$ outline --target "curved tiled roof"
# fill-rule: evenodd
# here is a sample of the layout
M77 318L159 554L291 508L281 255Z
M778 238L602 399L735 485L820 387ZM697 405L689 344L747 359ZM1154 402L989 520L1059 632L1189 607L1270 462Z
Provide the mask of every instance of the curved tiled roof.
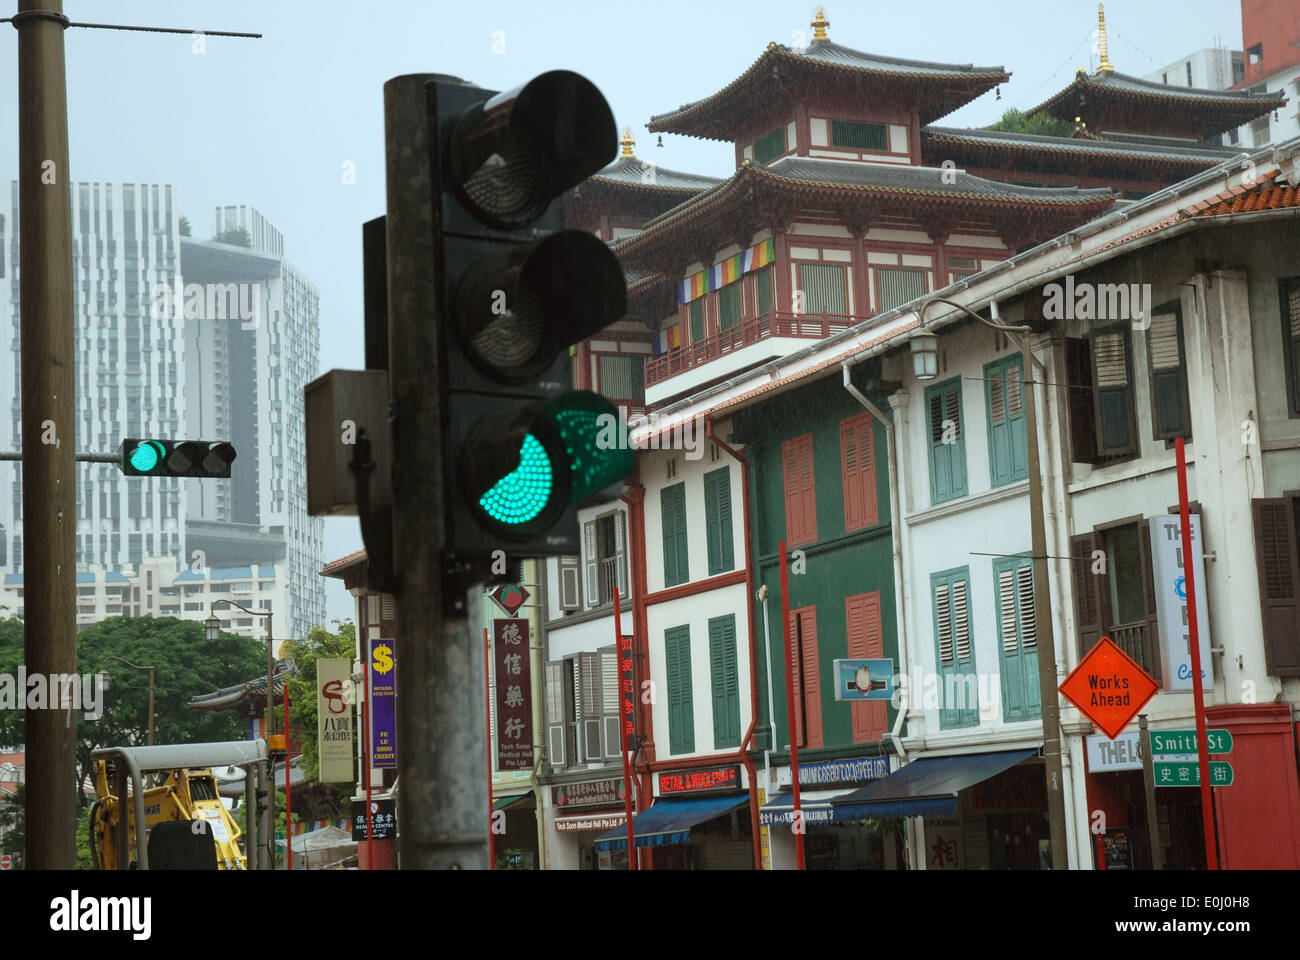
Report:
M721 90L703 99L682 105L676 110L653 116L647 125L650 132L663 131L716 140L734 139L736 120L729 127L724 122L732 105L752 99L752 92L746 89L769 83L776 64L835 75L904 82L929 81L967 81L966 89L943 87L930 90L921 107L922 122L927 122L951 112L997 84L1008 81L1010 74L1002 67L949 64L880 56L851 49L826 40L814 40L807 48L793 48L772 43L745 72Z
M1202 166L1220 163L1237 155L1240 151L1235 148L1195 145L1183 147L1150 141L1059 137L976 129L965 129L928 126L922 129L922 138L934 142L949 142L1017 150L1025 152L1062 153L1130 160L1162 160Z
M654 191L668 191L688 193L698 192L715 186L722 181L718 178L670 170L633 156L622 157L593 175L589 180ZM644 180L647 166L653 167L653 182L647 184Z

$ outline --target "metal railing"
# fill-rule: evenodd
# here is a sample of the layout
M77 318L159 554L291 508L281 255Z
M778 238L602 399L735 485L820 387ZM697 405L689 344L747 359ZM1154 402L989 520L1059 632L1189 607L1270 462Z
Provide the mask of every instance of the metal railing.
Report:
M716 331L702 340L669 351L646 362L644 372L646 386L651 386L735 351L773 337L811 339L824 339L867 318L863 316L834 314L799 314L771 311L763 315L747 319L727 329Z
M1113 642L1158 682L1162 682L1160 657L1157 642L1156 622L1153 618L1110 627L1106 634Z

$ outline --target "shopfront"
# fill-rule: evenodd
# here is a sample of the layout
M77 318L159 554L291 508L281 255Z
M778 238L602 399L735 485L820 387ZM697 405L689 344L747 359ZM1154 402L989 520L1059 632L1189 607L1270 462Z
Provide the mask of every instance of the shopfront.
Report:
M603 779L558 785L550 787L555 833L553 855L557 861L581 870L606 869L627 869L626 851L596 850L595 841L600 834L626 825L625 784L621 779Z
M493 801L494 825L498 824L505 829L494 836L494 849L497 869L531 870L540 868L538 853L537 804L535 794L531 790L526 792L496 796ZM499 811L503 816L495 816Z
M635 847L652 849L653 869L747 869L753 867L753 830L741 765L730 765L656 774L656 802L646 810L633 816L633 831ZM597 836L594 845L598 855L609 853L611 857L627 850L626 823Z

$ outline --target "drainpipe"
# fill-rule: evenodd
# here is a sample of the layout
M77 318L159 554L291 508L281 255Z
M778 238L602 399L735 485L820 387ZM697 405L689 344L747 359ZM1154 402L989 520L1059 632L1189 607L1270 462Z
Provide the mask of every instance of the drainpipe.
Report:
M904 568L901 545L901 512L897 465L897 450L893 422L851 382L851 361L842 362L843 387L885 428L888 451L888 471L891 517L891 535L893 556L895 604L901 674L906 677L909 663L903 594ZM895 746L901 763L906 763L906 752L899 735L910 707L910 701L900 704L893 730L887 734Z
M761 849L761 836L757 795L756 766L749 752L759 719L756 658L756 633L751 599L754 595L750 514L751 508L749 489L749 465L746 457L715 436L712 420L705 419L706 437L740 464L743 496L743 509L746 603L749 608L746 616L748 626L751 721L737 755L748 771L751 821L751 831L755 870L762 870Z
M769 715L769 747L764 752L765 770L769 785L772 783L770 759L771 749L776 740L776 731L774 719L773 685L772 680L770 648L770 629L767 602L767 588L765 583L757 591L756 596L762 604L766 673Z

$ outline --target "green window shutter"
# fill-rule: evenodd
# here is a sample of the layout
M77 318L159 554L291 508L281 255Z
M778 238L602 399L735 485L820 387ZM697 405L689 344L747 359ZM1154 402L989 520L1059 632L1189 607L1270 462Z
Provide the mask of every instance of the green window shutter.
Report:
M967 492L966 465L964 443L964 426L961 413L960 378L956 378L927 388L925 396L928 433L931 492L932 505L965 496Z
M783 125L756 141L753 146L753 155L756 162L766 164L779 157L786 152L786 130Z
M1032 559L1025 557L996 558L993 563L996 613L998 623L1003 719L1008 722L1035 719L1041 716L1041 698L1039 687Z
M692 343L697 343L703 340L705 336L704 309L704 300L702 296L689 304L689 318L691 338Z
M1181 308L1176 301L1153 309L1147 333L1152 417L1155 439L1191 438L1191 428Z
M689 579L686 537L685 482L661 489L661 504L665 587L671 587L685 582Z
M694 751L694 721L691 683L689 627L683 626L665 631L665 660L668 688L670 752L674 754Z
M871 151L884 152L889 150L887 125L882 123L836 120L831 120L831 146Z
M725 330L737 325L741 322L741 285L739 280L721 288L718 292L719 318L719 328Z
M940 705L940 728L945 729L978 725L978 690L974 659L974 646L970 625L969 569L964 567L933 574L931 579Z
M996 487L1026 478L1028 474L1027 440L1024 403L1025 390L1022 359L1018 354L984 365L986 403L989 425L989 447L991 486Z
M845 268L837 264L820 264L800 263L798 272L800 285L803 296L803 312L812 315L827 314L841 316L848 314L846 275Z
M1102 457L1116 458L1138 453L1138 447L1134 419L1134 399L1131 354L1128 331L1123 324L1091 333L1096 417L1098 428L1099 452Z
M927 276L925 270L900 268L876 267L877 312L883 312L911 301L927 293Z
M773 302L773 268L770 266L756 272L754 281L755 285L758 315L763 316L772 310Z
M734 615L709 620L711 674L713 698L714 739L714 749L740 746L740 723Z
M705 474L704 483L706 518L706 536L708 552L708 571L711 576L734 569L733 534L731 511L729 466Z

